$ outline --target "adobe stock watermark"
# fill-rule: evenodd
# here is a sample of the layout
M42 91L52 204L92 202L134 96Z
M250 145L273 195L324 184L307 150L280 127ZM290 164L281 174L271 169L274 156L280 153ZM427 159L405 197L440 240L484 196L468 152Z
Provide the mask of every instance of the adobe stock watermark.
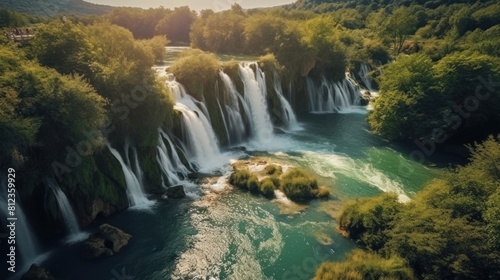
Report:
M222 11L231 9L232 5L236 4L241 5L243 2L243 0L214 0L213 5L213 10L217 12L218 11Z
M485 102L494 94L499 94L496 88L500 87L500 82L493 81L491 74L487 80L482 76L478 76L477 79L479 83L476 87L474 93L466 97L461 104L455 103L452 109L445 114L444 113L443 119L449 126L449 130L454 131L460 128L464 121L471 117L473 113L477 111L481 106L481 102ZM423 164L427 158L431 156L435 153L437 144L441 144L447 141L450 136L444 128L435 128L432 132L432 136L430 139L416 140L413 143L419 148L414 150L410 153L409 158L413 161ZM415 171L413 167L401 161L398 170L400 173L411 174Z
M83 162L83 158L92 155L94 148L101 145L104 138L116 130L116 126L112 122L115 116L120 120L123 121L129 117L132 110L138 107L150 94L150 93L145 86L137 86L131 90L130 94L123 94L117 99L112 102L110 110L113 116L107 122L102 130L97 129L89 131L82 131L86 138L78 143L74 146L66 146L65 148L66 154L64 162L54 161L51 166L57 179L60 183L63 181L63 175L71 172Z
M313 276L320 264L330 259L331 256L336 253L335 249L336 249L340 246L335 244L331 246L317 246L313 248L313 252L312 256L305 257L301 264L292 266L289 270L282 274L279 280L298 280L309 279L311 274Z

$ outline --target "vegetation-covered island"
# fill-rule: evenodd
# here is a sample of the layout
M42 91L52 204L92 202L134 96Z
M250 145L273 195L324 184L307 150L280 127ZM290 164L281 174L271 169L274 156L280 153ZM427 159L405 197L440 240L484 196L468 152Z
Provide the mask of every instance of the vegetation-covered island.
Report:
M193 9L188 0L184 7L115 7L78 0L21 0L0 2L0 252L7 262L0 272L0 279L289 279L354 279L500 279L500 3L496 1L422 1L300 0L281 5L271 0L264 8L249 8L244 1L216 1L205 9Z

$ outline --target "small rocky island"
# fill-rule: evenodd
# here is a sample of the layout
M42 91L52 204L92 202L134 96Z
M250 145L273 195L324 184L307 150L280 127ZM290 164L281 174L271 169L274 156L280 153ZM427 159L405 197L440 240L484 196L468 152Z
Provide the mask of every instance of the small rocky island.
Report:
M299 202L305 202L312 199L329 197L330 193L329 189L323 186L318 186L318 181L304 170L299 168L279 165L274 163L265 165L261 165L265 162L257 162L256 166L251 167L247 165L237 164L233 165L234 170L228 180L230 184L244 190L257 194L261 194L268 198L274 198L277 192L281 192L292 201Z

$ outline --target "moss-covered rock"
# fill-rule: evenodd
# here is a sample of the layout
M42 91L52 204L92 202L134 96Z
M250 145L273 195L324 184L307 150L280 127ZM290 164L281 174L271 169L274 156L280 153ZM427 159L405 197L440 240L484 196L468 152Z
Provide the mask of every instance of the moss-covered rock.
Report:
M143 146L138 148L138 153L139 163L142 169L144 176L145 191L149 193L158 194L164 194L165 190L162 185L162 172L160 167L156 159L157 157L157 150L156 146Z
M308 174L302 169L294 168L283 174L283 167L277 164L268 164L260 171L253 173L241 166L235 165L235 170L230 176L228 182L236 187L256 193L261 194L266 197L271 198L275 196L275 190L279 189L289 198L296 201L304 201L316 198L323 198L331 196L328 188L318 186L317 180L312 176Z

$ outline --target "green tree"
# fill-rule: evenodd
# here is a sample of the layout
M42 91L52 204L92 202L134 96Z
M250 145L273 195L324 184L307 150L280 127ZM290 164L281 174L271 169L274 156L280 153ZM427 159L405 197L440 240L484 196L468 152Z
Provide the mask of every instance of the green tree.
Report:
M440 89L450 102L450 107L461 108L468 114L462 115L461 127L455 127L457 133L462 136L469 134L485 137L484 132L490 133L495 132L494 124L500 122L500 115L497 109L500 104L500 96L496 90L490 87L494 87L494 81L500 80L500 59L482 54L471 52L456 52L441 59L434 67L436 75L440 85ZM477 103L472 104L470 99L474 99ZM488 89L484 85L491 83ZM483 97L477 98L477 96L487 96Z
M346 233L348 237L354 240L369 249L375 251L382 249L388 240L388 233L395 223L397 223L396 216L403 207L397 200L397 196L392 194L385 194L372 198L364 199L357 201L353 201L344 206L343 210L339 218L338 223L339 228Z
M88 27L87 33L93 46L95 55L92 63L93 75L90 80L91 84L96 88L98 92L110 100L112 105L111 110L113 123L116 127L116 134L122 137L131 136L137 143L154 144L157 140L157 130L172 110L172 97L164 84L157 80L155 73L151 68L154 63L154 55L150 50L138 41L134 40L133 36L130 31L107 22L101 22ZM123 110L116 112L118 108L124 106ZM134 95L140 97L132 99Z
M82 26L70 23L64 24L59 21L54 21L38 28L37 34L31 42L28 53L40 62L42 65L53 68L63 74L78 73L87 76L91 73L90 64L93 54L91 49L91 45L87 37L82 30Z
M192 50L182 53L181 57L169 68L169 72L173 73L180 82L185 85L189 93L199 100L203 100L205 92L205 88L209 93L215 86L215 82L217 79L218 72L221 66L217 57L213 54L204 52L200 50ZM205 96L205 98L214 98L211 96Z
M258 54L277 53L278 49L280 45L278 39L283 35L285 27L287 23L282 19L269 14L258 14L248 18L244 23L245 27L245 46L249 53Z
M418 54L400 58L394 63L387 66L380 78L380 96L375 102L374 107L374 111L368 116L368 120L374 132L390 139L397 140L412 138L429 137L433 130L444 125L443 113L447 105L446 100L442 94L437 90L437 83L434 72L432 61L424 55Z
M400 53L404 43L409 36L414 34L416 30L418 22L418 18L410 9L405 7L401 7L393 11L393 12L387 19L383 24L383 33L389 36L392 38L393 46L394 51L398 54Z
M190 38L190 30L191 26L195 19L195 12L190 10L189 6L177 7L173 12L168 14L161 20L160 20L156 26L156 34L160 34L165 35L174 42L179 43L188 43Z
M81 140L87 140L86 132L93 131L99 131L105 120L104 101L87 82L77 76L62 76L52 69L48 69L22 58L13 58L18 55L2 47L0 54L1 75L0 86L2 114L6 119L2 118L1 125L8 134L1 137L8 137L2 146L2 153L12 160L21 163L24 159L35 156L27 153L29 147L31 152L35 151L40 170L48 169L51 163L65 153L65 147L69 145L76 146ZM98 146L93 142L94 146L89 147L89 153ZM100 139L91 139L97 141Z
M164 61L166 54L166 50L165 48L169 41L168 40L165 36L155 36L153 38L141 41L144 45L154 56L155 61L156 63L160 63Z
M327 73L329 74L329 78L336 80L344 77L347 66L347 59L345 46L341 42L339 38L339 31L335 28L335 23L331 17L325 16L319 16L305 22L305 31L304 40L313 51L316 63L314 69L317 74L323 75Z

